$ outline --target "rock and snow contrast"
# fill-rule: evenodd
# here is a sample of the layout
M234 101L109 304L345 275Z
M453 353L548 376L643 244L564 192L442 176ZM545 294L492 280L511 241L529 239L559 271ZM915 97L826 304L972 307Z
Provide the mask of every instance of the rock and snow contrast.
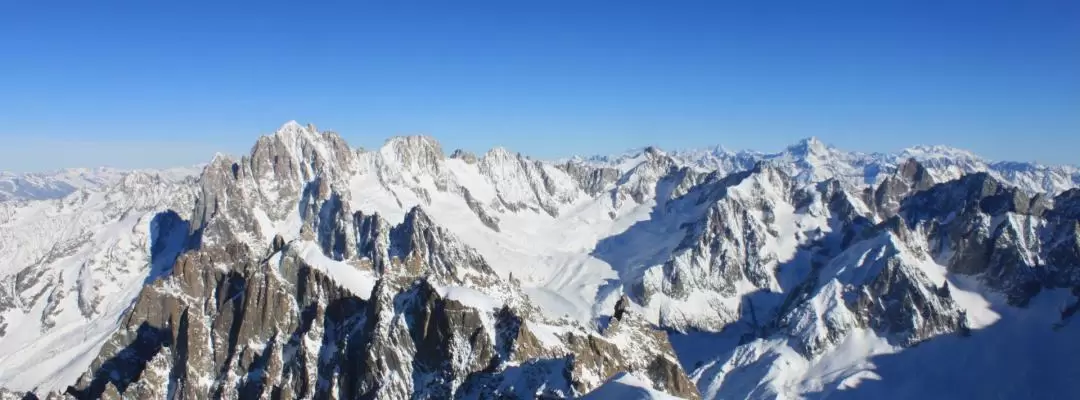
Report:
M464 398L706 398L1056 398L1080 391L1076 322L1080 300L1080 169L986 161L968 152L944 147L916 147L893 155L844 152L810 138L775 154L722 149L667 152L651 147L621 155L547 162L497 147L481 155L445 151L433 137L396 137L374 151L355 150L336 134L291 122L263 138L243 157L216 156L196 174L117 170L76 182L58 177L2 175L0 211L0 398Z

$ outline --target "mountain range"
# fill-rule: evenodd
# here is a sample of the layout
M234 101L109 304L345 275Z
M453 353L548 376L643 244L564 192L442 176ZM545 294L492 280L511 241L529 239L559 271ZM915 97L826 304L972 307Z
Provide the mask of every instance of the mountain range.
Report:
M84 170L0 177L0 374L0 398L575 398L1018 398L1062 398L1079 392L1080 350L1072 317L1080 303L1080 168L985 160L965 151L940 146L916 147L894 154L845 152L811 137L777 153L709 149L667 152L651 146L622 154L544 161L497 147L479 156L460 150L447 153L431 136L394 137L374 151L352 148L337 134L290 121L239 158L219 154L201 168L160 171Z

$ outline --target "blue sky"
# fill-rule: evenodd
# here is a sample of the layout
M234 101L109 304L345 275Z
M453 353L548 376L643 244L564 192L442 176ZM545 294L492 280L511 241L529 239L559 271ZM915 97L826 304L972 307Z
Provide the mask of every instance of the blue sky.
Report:
M2 2L0 11L0 170L30 171L79 166L156 167L204 162L216 151L245 154L257 137L292 119L338 131L354 146L375 147L392 135L421 133L435 135L447 150L462 148L479 152L498 144L539 157L611 152L651 144L674 149L722 144L728 147L775 150L809 135L843 148L866 151L890 151L917 144L943 144L966 148L994 159L1036 160L1047 163L1080 163L1080 1L885 1L815 2L505 1L344 2L311 6L300 2L210 3L163 1Z

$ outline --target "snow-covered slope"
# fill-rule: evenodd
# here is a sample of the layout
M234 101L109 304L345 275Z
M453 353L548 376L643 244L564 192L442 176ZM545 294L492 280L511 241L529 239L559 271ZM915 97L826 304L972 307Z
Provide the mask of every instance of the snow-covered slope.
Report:
M0 172L0 201L15 200L36 200L60 198L81 188L96 188L105 186L118 180L123 173L119 170L104 167L95 169L72 169L64 170L53 173L30 173L18 174L7 172Z
M201 166L151 170L126 170L104 167L91 169L87 168L76 168L44 173L16 173L0 171L0 202L16 200L42 200L62 198L80 189L94 191L101 190L117 183L126 175L135 173L160 175L164 179L175 181L198 175Z
M678 398L652 389L648 384L630 374L622 373L612 378L602 386L581 397L582 400L623 399L630 400L678 400Z
M694 377L704 398L814 398L818 397L931 398L1043 398L1067 396L1080 388L1067 374L1076 372L1073 313L1080 307L1080 235L1079 190L1067 191L1050 201L1041 196L1029 197L1022 191L1002 185L987 174L972 174L905 197L897 215L868 230L844 250L815 269L786 307L762 330L747 333L737 345L728 344L714 357L696 356ZM723 335L675 340L681 356L695 350L678 343L724 343ZM1054 365L1049 375L1024 373L1037 365ZM747 331L736 327L729 335Z
M185 213L192 207L194 179L173 182L156 174L130 173L103 191L79 190L61 199L40 201L0 203L0 285L0 386L21 390L62 387L77 378L89 365L145 283L170 268L186 234L187 226L176 213Z
M1079 301L1067 291L1080 285L1080 197L1074 168L989 163L956 149L920 146L895 155L849 153L809 138L777 154L715 150L667 152L650 146L622 156L547 162L498 147L478 156L460 150L448 154L431 136L395 137L371 152L352 148L338 135L291 122L259 140L243 158L216 155L195 179L178 180L152 173L129 173L100 189L82 189L56 200L0 202L0 306L0 385L10 390L79 397L200 398L276 397L513 398L591 396L595 398L796 398L872 394L884 397L892 379L910 396L934 395L914 384L904 367L954 354L990 362L973 347L1013 340L1063 341ZM1072 388L1056 374L1016 376L1018 384L1044 383L1040 390L1002 392L1042 399ZM1000 352L1000 360L1029 365L1028 353L1013 350ZM968 376L958 370L935 369L937 383ZM980 371L1006 382L1005 367L990 365ZM1060 359L1079 356L1074 345L1061 345ZM950 388L955 398L990 392Z

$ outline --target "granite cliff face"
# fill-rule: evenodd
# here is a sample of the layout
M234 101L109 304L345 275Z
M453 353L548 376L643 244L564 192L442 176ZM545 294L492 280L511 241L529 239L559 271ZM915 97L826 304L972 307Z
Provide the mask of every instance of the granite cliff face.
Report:
M1077 275L1080 259L1078 255L1076 226L1080 218L1075 205L1078 191L1072 189L1052 198L1044 195L1030 196L1018 189L1006 186L985 174L974 174L939 186L906 200L903 215L908 225L925 233L930 253L953 273L977 276L982 283L1003 293L1012 305L1023 306L1043 289L1070 288L1080 285Z
M481 259L450 257L443 266L423 261L432 254L419 248L387 261L387 272L370 276L375 285L368 294L358 294L341 286L330 273L306 262L294 243L265 258L242 246L200 250L183 255L171 276L143 289L119 332L107 344L87 374L67 391L78 398L129 396L140 398L470 398L551 396L566 397L586 392L617 372L630 371L649 377L657 389L692 398L696 392L675 358L666 337L639 320L627 315L600 333L567 322L543 320L513 285L495 279ZM432 234L401 227L413 235ZM222 263L232 265L227 271L214 267Z

